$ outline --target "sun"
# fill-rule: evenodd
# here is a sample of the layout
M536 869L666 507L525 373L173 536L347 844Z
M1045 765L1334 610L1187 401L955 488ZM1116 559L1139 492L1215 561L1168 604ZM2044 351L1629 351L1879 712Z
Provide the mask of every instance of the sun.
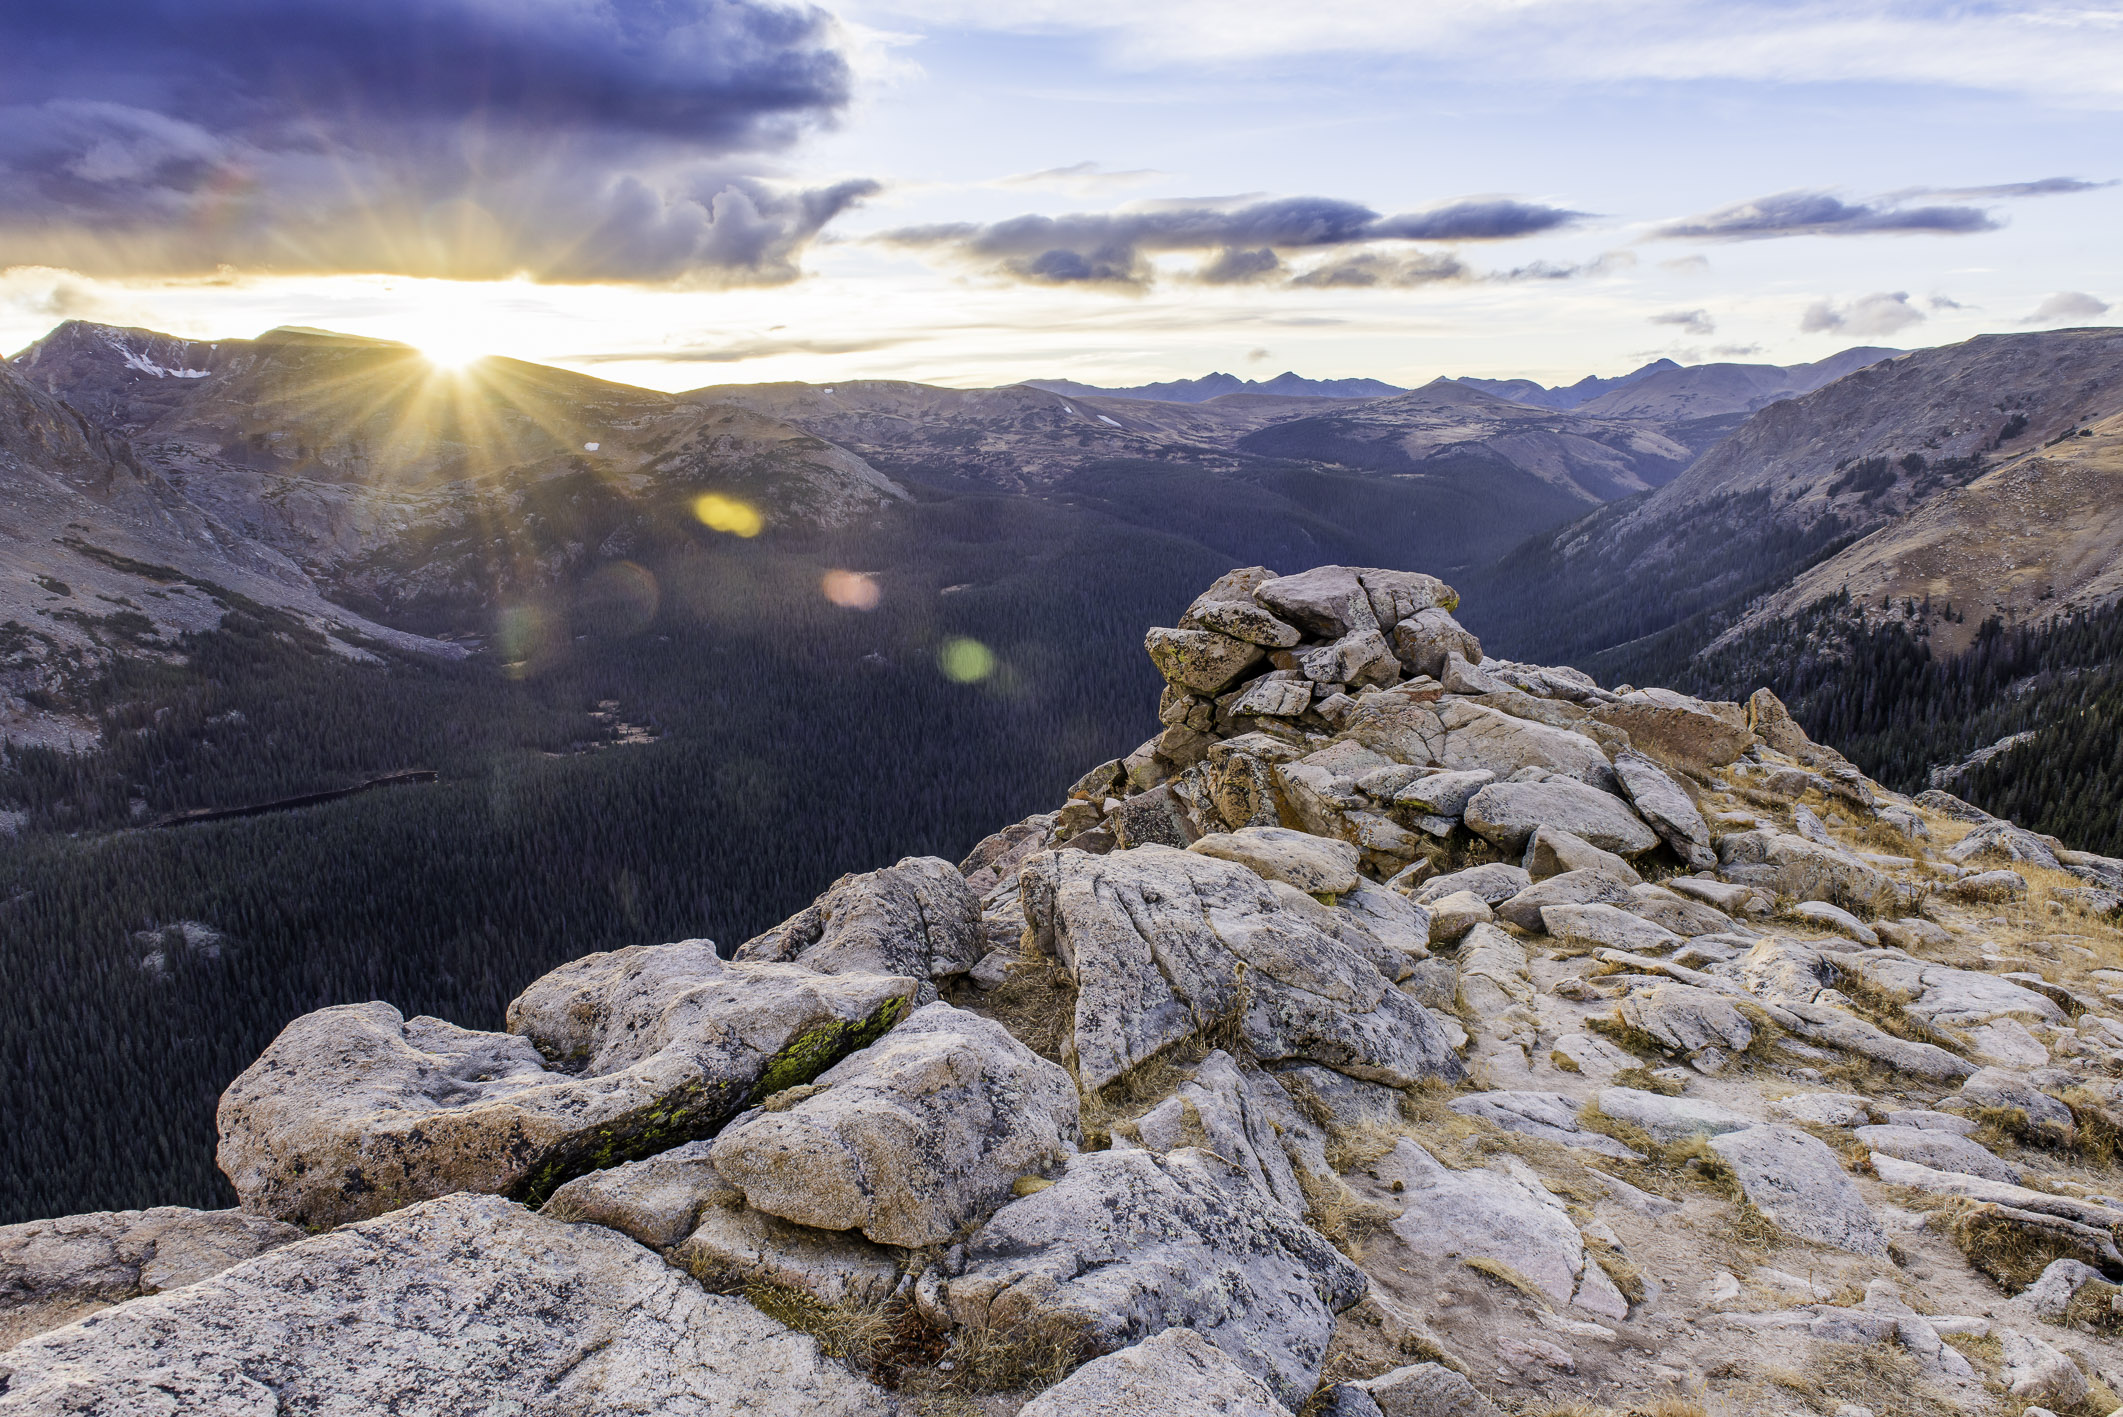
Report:
M489 355L487 350L445 333L439 333L431 337L418 339L412 342L426 360L441 372L460 372Z

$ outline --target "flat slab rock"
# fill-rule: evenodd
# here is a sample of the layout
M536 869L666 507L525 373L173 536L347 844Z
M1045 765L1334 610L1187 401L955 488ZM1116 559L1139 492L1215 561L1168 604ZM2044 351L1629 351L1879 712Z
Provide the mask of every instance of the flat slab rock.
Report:
M1094 1360L1020 1409L1019 1417L1287 1417L1288 1411L1267 1386L1191 1329L1170 1328L1133 1346Z
M1516 1158L1505 1158L1507 1170L1446 1168L1414 1141L1405 1139L1375 1165L1380 1176L1401 1181L1407 1208L1392 1224L1393 1233L1416 1254L1434 1258L1485 1259L1507 1265L1533 1283L1559 1308L1572 1305L1609 1318L1626 1318L1629 1304L1585 1250L1582 1237L1561 1201L1542 1186L1536 1173Z
M741 1300L714 1295L634 1241L602 1228L546 1220L498 1197L459 1194L289 1245L188 1287L139 1300L17 1344L0 1359L7 1380L0 1415L30 1417L200 1412L255 1417L298 1411L344 1417L383 1412L513 1412L535 1417L652 1412L687 1417L774 1412L886 1415L894 1402L823 1355L815 1340L771 1320Z
M1551 780L1542 782L1499 782L1483 788L1468 802L1464 815L1468 828L1506 851L1520 851L1537 828L1547 826L1563 830L1600 849L1627 857L1647 852L1659 844L1659 838L1622 798L1580 782Z
M710 1134L756 1096L809 1080L898 1021L920 983L907 976L822 975L788 964L724 963L708 940L588 955L534 982L509 1008L510 1033L478 1033L432 1018L407 1019L384 1003L338 1006L298 1017L226 1091L217 1110L218 1160L247 1210L315 1229L364 1218L437 1195L464 1190L513 1195L538 1203L572 1176Z
M1527 1091L1493 1091L1466 1095L1450 1102L1452 1111L1488 1121L1506 1130L1620 1158L1641 1159L1640 1154L1607 1135L1587 1130L1578 1119L1578 1106L1564 1094Z
M0 1227L0 1350L30 1336L120 1302L191 1284L257 1255L303 1238L301 1229L236 1210L202 1211L177 1206L143 1210L87 1213Z
M917 1010L889 1034L823 1072L794 1104L741 1117L717 1136L709 1152L718 1171L757 1210L821 1230L858 1230L874 1242L912 1248L940 1243L1005 1199L1018 1179L1056 1168L1080 1141L1077 1092L1065 1069L1038 1056L992 1021L937 1001Z
M1315 1389L1337 1313L1358 1301L1368 1289L1367 1277L1297 1216L1254 1186L1244 1172L1206 1151L1186 1147L1163 1156L1131 1148L1075 1156L1057 1183L1003 1207L965 1246L963 1270L954 1275L928 1274L917 1288L918 1304L935 1320L1010 1330L1029 1323L1073 1327L1097 1352L1112 1352L1176 1325L1193 1329L1295 1410Z
M1832 1150L1817 1138L1793 1128L1771 1124L1712 1136L1709 1145L1731 1169L1749 1203L1782 1229L1804 1239L1880 1259L1889 1254L1887 1237Z
M1363 951L1315 926L1244 865L1148 844L1101 857L1067 850L1031 857L1022 876L1027 920L1035 940L1061 957L1079 987L1069 1052L1081 1087L1094 1092L1205 1026L1234 1018L1253 1055L1262 1062L1312 1061L1373 1081L1406 1087L1426 1077L1458 1078L1462 1071L1442 1022L1390 983Z

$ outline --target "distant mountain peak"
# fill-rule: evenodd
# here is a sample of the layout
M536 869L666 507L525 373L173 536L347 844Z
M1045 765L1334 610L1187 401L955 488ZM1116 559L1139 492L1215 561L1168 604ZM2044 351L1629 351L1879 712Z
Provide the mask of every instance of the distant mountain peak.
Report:
M1405 388L1366 378L1315 380L1287 371L1265 381L1246 380L1219 370L1202 377L1127 387L1100 387L1069 380L1028 380L1026 386L1073 397L1100 397L1170 402L1197 403L1234 394L1313 398L1380 398L1408 392Z

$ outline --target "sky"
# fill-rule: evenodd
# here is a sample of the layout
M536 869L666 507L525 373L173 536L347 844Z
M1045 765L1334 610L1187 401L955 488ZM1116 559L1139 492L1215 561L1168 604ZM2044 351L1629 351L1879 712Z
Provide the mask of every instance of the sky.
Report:
M408 341L447 359L503 353L649 387L890 377L972 387L1048 376L1116 386L1209 373L1379 378L1411 387L1444 374L1568 381L1653 360L1803 363L1860 343L1917 348L1986 333L2118 322L2123 297L2123 1L1926 4L1840 0L838 0L821 8L756 0L71 0L0 0L0 350L14 352L70 317L219 340L290 323Z

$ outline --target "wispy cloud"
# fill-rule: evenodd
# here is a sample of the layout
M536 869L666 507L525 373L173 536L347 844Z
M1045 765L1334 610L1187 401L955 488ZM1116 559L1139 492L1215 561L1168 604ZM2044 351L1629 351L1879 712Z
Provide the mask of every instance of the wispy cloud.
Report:
M1658 227L1651 235L1664 239L1753 240L1812 235L1938 234L1961 235L1995 230L2003 225L1982 208L1963 206L1905 206L1888 199L1851 203L1829 192L1796 190L1759 198Z
M1087 161L1070 165L1017 174L994 180L997 187L1055 190L1081 196L1095 196L1160 180L1169 175L1159 170L1147 168L1110 170L1095 162Z
M2088 293L2077 291L2064 291L2052 294L2043 300L2037 309L2018 323L2051 325L2096 319L2108 313L2112 308L2110 304Z
M1900 196L1935 196L1956 199L2010 199L2073 194L2116 186L2116 180L2094 181L2069 177L2053 177L2031 181L1984 186L1953 188L1914 188Z
M1415 212L1387 216L1354 202L1320 197L1296 197L1227 204L1160 202L1104 213L1023 216L991 224L951 223L902 228L872 238L882 244L937 253L1015 280L1041 284L1084 284L1143 289L1155 280L1151 257L1162 253L1208 252L1194 279L1217 285L1284 277L1286 253L1411 241L1451 243L1503 240L1566 227L1584 215L1568 209L1504 198L1470 198ZM1287 276L1295 283L1316 285L1406 283L1464 276L1464 268L1450 255L1365 254L1368 259L1331 262Z
M723 344L700 344L627 351L614 351L556 357L556 362L574 364L643 363L688 363L731 364L791 354L832 355L873 352L916 342L913 336L881 336L868 338L846 339L758 338Z
M1860 336L1883 336L1893 334L1925 320L1926 316L1912 304L1907 292L1866 294L1844 307L1825 299L1815 302L1803 312L1799 326L1801 333L1837 333Z
M1699 309L1665 312L1648 316L1649 321L1654 324L1675 326L1683 333L1694 336L1707 336L1715 333L1717 325L1706 309Z

